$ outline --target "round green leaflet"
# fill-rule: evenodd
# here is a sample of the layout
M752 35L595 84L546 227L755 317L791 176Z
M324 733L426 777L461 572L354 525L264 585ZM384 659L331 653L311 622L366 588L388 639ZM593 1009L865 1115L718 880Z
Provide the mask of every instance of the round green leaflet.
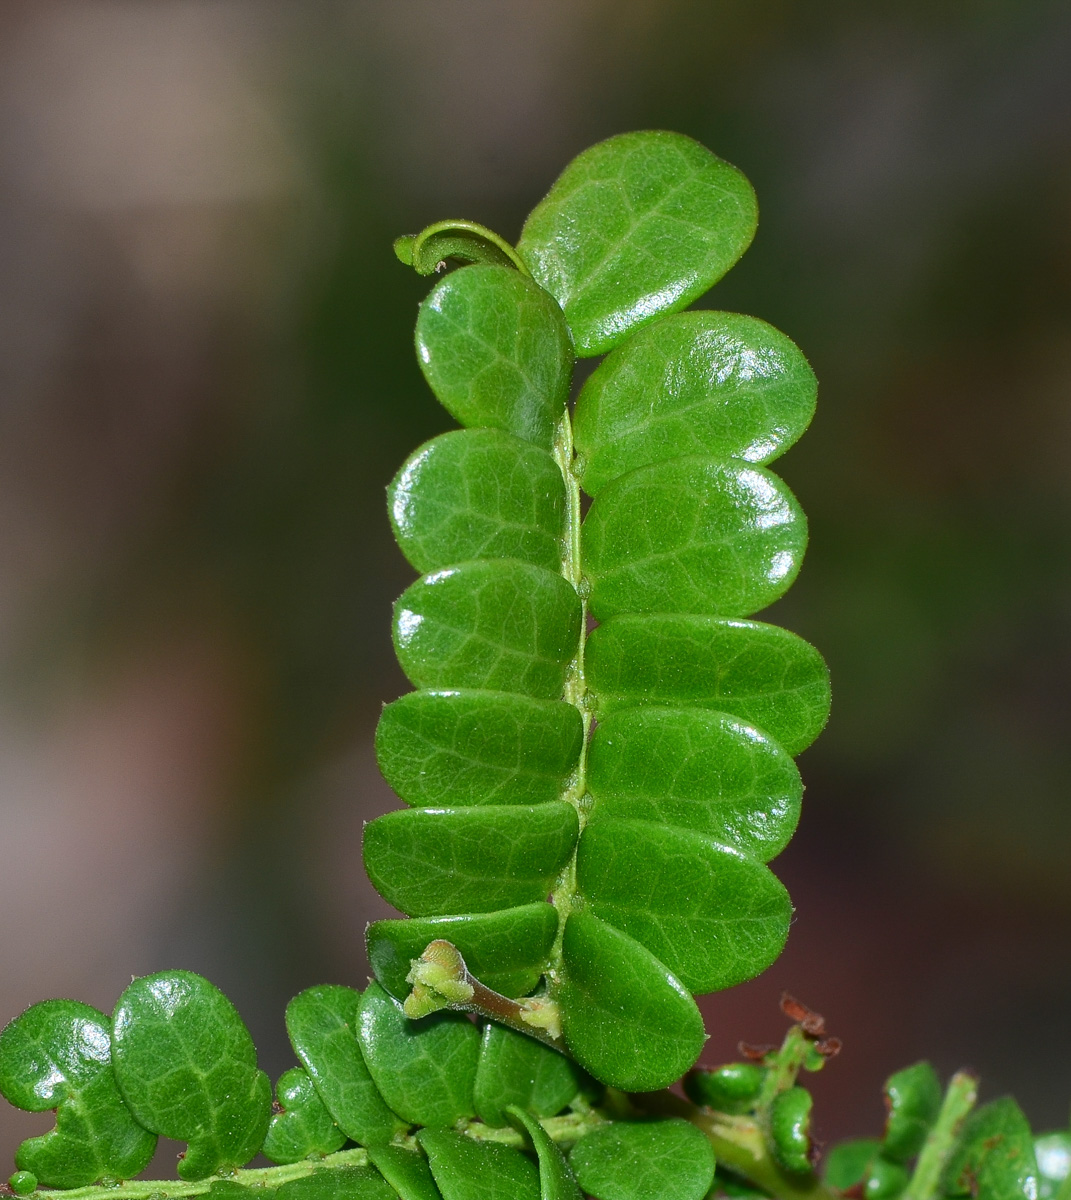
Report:
M815 376L799 349L783 334L759 319L732 313L700 311L674 314L642 329L616 348L584 384L575 409L575 441L584 490L594 496L609 482L628 471L660 461L691 455L736 458L763 465L780 456L803 434L813 415L817 391Z
M439 401L464 426L501 429L549 450L568 395L573 359L569 332L559 306L540 287L509 266L477 265L450 273L439 282L421 306L416 327L417 358L426 379Z
M704 1200L714 1180L715 1156L710 1143L698 1129L680 1118L646 1122L617 1122L595 1131L579 1142L570 1155L570 1163L584 1191L599 1200Z
M315 1088L312 1079L303 1068L294 1068L281 1074L276 1087L277 1111L273 1114L261 1151L274 1163L291 1163L315 1155L325 1155L341 1149L347 1137L335 1123Z
M572 161L526 221L517 249L536 281L558 300L565 312L580 357L605 353L639 326L661 315L687 306L721 278L749 246L757 224L757 206L752 188L742 173L685 135L660 130L621 134L589 148Z

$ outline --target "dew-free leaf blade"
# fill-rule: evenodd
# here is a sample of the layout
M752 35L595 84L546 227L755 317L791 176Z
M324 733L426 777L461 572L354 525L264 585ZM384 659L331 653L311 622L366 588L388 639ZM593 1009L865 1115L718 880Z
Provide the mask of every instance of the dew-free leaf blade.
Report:
M401 1200L442 1200L426 1158L417 1150L401 1146L388 1145L367 1147L369 1159L398 1194Z
M703 1200L714 1181L715 1155L710 1142L697 1128L679 1118L639 1122L615 1122L597 1129L580 1140L571 1152L570 1163L583 1190L598 1200Z
M319 1171L288 1182L280 1187L275 1194L274 1200L397 1200L397 1195L383 1177L373 1166L348 1167ZM259 1197L259 1189L252 1194Z
M932 1125L937 1118L941 1103L942 1091L936 1072L928 1062L920 1062L893 1074L887 1079L884 1086L887 1115L882 1151L884 1156L896 1162L907 1162L918 1154Z
M477 688L519 693L545 699L560 699L568 665L578 650L582 607L574 588L559 574L511 559L464 563L423 576L404 592L395 605L394 638L398 658L407 676L419 688Z
M240 1167L256 1154L263 1142L271 1114L271 1085L266 1075L257 1069L255 1045L232 1003L208 980L188 971L168 971L135 979L120 997L115 1010L112 1055L114 1069L123 1097L140 1122L155 1133L189 1142L177 1170L182 1179L197 1180L226 1167Z
M428 1157L431 1169L444 1200L540 1200L539 1174L534 1164L520 1152L510 1147L490 1142L480 1142L449 1130L441 1129L423 1129L417 1136Z
M767 867L751 857L692 832L639 821L608 818L588 825L581 838L577 856L577 883L591 913L642 943L693 992L702 993L724 989L751 978L767 968L783 950L793 910L784 888Z
M975 1110L965 1121L957 1148L948 1162L943 1183L945 1196L977 1196L989 1200L1032 1200L1038 1195L1038 1173L1033 1140L1029 1124L1016 1102L1009 1097L1003 1097Z
M373 1081L356 1039L356 1020L361 994L354 989L340 985L317 985L300 993L289 1002L286 1012L287 1031L296 1054L305 1067L330 1114L343 1132L361 1144L388 1141L407 1125L387 1105Z
M712 286L739 259L755 234L757 207L751 186L739 171L690 138L672 132L648 131L618 135L589 148L572 161L526 221L517 249L536 281L555 297L565 311L580 357L605 353L637 326L686 306Z
M31 1172L42 1185L70 1189L91 1184L108 1175L124 1179L137 1174L149 1163L156 1146L156 1136L137 1121L120 1096L111 1065L111 1019L90 1006L69 1000L50 1000L35 1005L9 1023L0 1035L0 1093L14 1106L34 1113L56 1108L56 1126L52 1131L23 1142L14 1156L19 1170Z
M644 328L612 352L586 382L576 403L574 443L583 463L581 478L585 490L594 497L604 485L626 472L656 462L689 455L735 458L762 464L777 458L803 434L813 415L817 391L816 377L801 352L786 336L757 318L731 313L702 311L675 314Z
M668 969L640 943L586 911L569 916L563 940L564 978L559 992L565 1040L576 1060L600 1081L629 1091L649 1091L670 1085L695 1063L706 1039L702 1018L689 991Z
M358 1041L373 1078L389 1106L415 1125L448 1126L474 1115L473 1090L480 1044L479 1030L462 1014L442 1012L412 1022L405 1015L399 1003L373 982L364 993L358 1012Z
M792 755L809 746L827 722L830 703L829 672L820 654L804 640L782 628L763 623L692 615L619 615L593 630L585 649L585 677L595 697L600 718L618 709L641 704L672 706L693 705L725 712L765 731Z
M576 811L569 803L555 802L536 806L483 807L456 809L410 809L388 813L364 827L364 862L370 880L385 899L406 914L419 917L495 911L545 900L557 875L568 860L577 841L578 823Z
M509 1123L507 1109L512 1105L518 1105L540 1117L554 1116L576 1097L582 1086L582 1076L576 1065L563 1055L528 1036L493 1023L484 1026L474 1094L477 1114L488 1126L503 1127Z
M516 1104L509 1108L508 1114L513 1124L526 1132L536 1153L539 1166L540 1200L582 1200L578 1182L562 1153L533 1115Z
M418 362L430 387L444 407L464 426L499 428L548 449L551 445L569 393L573 354L569 332L562 314L550 295L512 268L478 264L449 273L435 287L420 307L415 333Z
M454 690L411 692L385 707L376 730L376 755L385 779L401 798L415 807L456 806L487 804L535 804L557 799L577 764L583 740L583 722L576 707L558 700L539 700L506 692Z
M774 857L788 842L797 825L803 788L798 771L790 756L767 735L729 715L696 708L680 709L640 706L608 716L596 728L589 751L587 778L589 792L595 799L592 820L614 817L642 820L688 829L736 847L764 862Z
M470 972L491 989L511 997L522 997L534 989L545 967L557 931L558 915L549 903L541 902L495 912L379 921L370 925L366 935L369 960L380 984L395 997L404 1001L411 987L406 978L413 962L431 941L442 939L450 942L459 950Z
M840 1191L845 1191L863 1182L867 1176L871 1165L881 1152L881 1142L876 1139L857 1139L837 1144L822 1160L823 1180L830 1187Z
M746 616L770 604L789 588L798 571L807 543L807 520L786 484L763 467L703 457L689 457L663 462L631 472L606 486L592 504L582 528L582 549L585 575L591 585L590 610L599 621L628 612L707 614L726 617Z
M281 1074L276 1086L277 1111L273 1113L262 1150L266 1157L279 1164L296 1162L315 1154L324 1155L337 1151L345 1144L346 1135L335 1123L316 1090L312 1080L304 1068L294 1068Z
M403 465L388 489L388 507L396 539L407 559L418 571L429 572L462 561L492 558L513 558L554 571L560 566L565 498L564 483L560 470L548 452L498 429L452 431L423 444Z

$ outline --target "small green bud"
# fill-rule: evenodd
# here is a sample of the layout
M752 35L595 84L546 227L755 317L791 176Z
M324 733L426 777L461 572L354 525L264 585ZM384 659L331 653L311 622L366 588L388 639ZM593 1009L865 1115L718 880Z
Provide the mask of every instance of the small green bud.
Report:
M9 1177L8 1184L12 1192L19 1196L25 1196L35 1191L38 1185L37 1177L32 1173L24 1170L16 1172Z

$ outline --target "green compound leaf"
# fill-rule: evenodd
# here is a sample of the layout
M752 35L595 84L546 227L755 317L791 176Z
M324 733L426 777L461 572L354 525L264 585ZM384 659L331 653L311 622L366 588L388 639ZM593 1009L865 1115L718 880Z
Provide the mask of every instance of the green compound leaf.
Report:
M411 988L406 978L413 964L430 942L441 939L451 942L461 954L470 972L494 991L512 997L523 997L535 988L545 968L557 932L559 915L549 903L541 902L495 912L380 921L370 925L366 934L369 959L379 984L398 999L404 1000Z
M581 1090L583 1081L579 1069L566 1057L529 1037L500 1025L490 1023L484 1026L474 1094L476 1111L482 1121L493 1127L503 1127L510 1123L506 1110L513 1104L540 1117L554 1116L573 1100Z
M33 1113L56 1109L56 1127L45 1135L24 1141L15 1155L16 1166L48 1187L73 1188L97 1182L107 1175L125 1179L142 1171L152 1157L158 1139L138 1122L120 1096L111 1065L111 1019L92 1007L71 1000L51 1000L34 1005L0 1032L0 1092L13 1106Z
M292 1180L279 1188L274 1194L274 1200L397 1200L397 1195L379 1172L371 1166L341 1168L318 1172ZM258 1200L262 1192L258 1189L251 1194Z
M643 820L691 830L739 849L765 862L773 858L788 842L798 822L803 785L791 756L762 732L726 714L696 709L637 707L607 717L597 727L589 751L587 783L595 802L592 820L614 817Z
M240 1167L256 1154L263 1142L271 1115L271 1086L267 1076L257 1069L255 1048L248 1031L231 1002L209 981L188 971L169 971L136 979L120 996L114 1015L112 1061L122 1095L140 1122L155 1133L188 1142L188 1149L177 1165L180 1178L196 1181L223 1168Z
M586 491L594 496L610 481L631 470L680 456L703 455L766 464L781 455L803 434L813 415L818 388L812 369L794 343L771 326L756 318L724 312L688 312L665 318L635 334L610 354L584 385L576 404L574 443L583 465L581 480Z
M276 1163L293 1163L313 1155L325 1155L341 1149L347 1137L335 1123L315 1088L312 1079L303 1068L293 1068L280 1076L276 1088L276 1099L281 1110L272 1116L262 1150L266 1157Z
M581 621L581 603L573 587L560 575L513 560L469 562L426 575L408 588L395 604L394 637L398 658L407 676L419 688L477 688L519 693L545 699L560 699L568 665L577 652Z
M546 898L555 879L571 856L578 837L577 811L568 803L556 802L535 806L486 807L455 809L414 809L391 812L367 824L364 835L364 862L370 881L388 902L411 917L487 912L529 904Z
M629 1091L649 1091L668 1086L696 1062L706 1037L701 1016L689 991L653 954L632 938L587 912L578 912L568 918L563 941L564 975L560 991L564 1037L575 1059L601 1082Z
M626 612L687 613L733 617L749 615L778 599L795 580L807 543L807 522L794 496L779 478L761 467L702 457L675 459L636 470L606 486L595 499L584 523L582 539L584 573L591 586L590 606L598 621Z
M423 1129L417 1136L428 1157L432 1173L445 1200L541 1200L539 1174L534 1164L520 1152L510 1147L489 1142L479 1142L448 1130Z
M907 1162L918 1154L940 1110L942 1095L941 1083L929 1062L919 1062L892 1075L884 1085L888 1113L883 1144L883 1155L894 1162Z
M364 993L358 1012L358 1041L371 1074L389 1107L416 1125L448 1126L474 1115L473 1092L480 1046L479 1030L463 1015L443 1012L414 1021L407 1019L399 1003L373 982Z
M944 1193L949 1197L976 1196L992 1200L1033 1200L1038 1194L1038 1171L1030 1127L1019 1106L1009 1097L1003 1097L977 1109L964 1122L959 1144L947 1166L944 1179Z
M758 217L754 193L744 175L692 139L672 132L650 131L621 134L589 148L572 161L528 219L516 248L536 281L556 298L566 314L580 357L605 353L634 328L662 314L684 308L710 288L742 255L753 237Z
M839 1191L845 1191L863 1182L867 1176L872 1163L877 1159L881 1150L881 1142L876 1139L857 1139L836 1145L823 1159L823 1179L828 1186Z
M536 1153L539 1165L540 1200L582 1200L578 1183L562 1153L543 1128L537 1119L519 1106L510 1106L508 1114L512 1123L527 1134Z
M296 1054L307 1070L323 1103L341 1130L349 1137L362 1144L387 1141L406 1127L406 1123L390 1110L375 1086L356 1039L356 1016L361 997L357 990L339 985L318 985L304 991L290 1001L286 1011L287 1031Z
M1034 1146L1039 1175L1038 1200L1055 1200L1065 1181L1071 1173L1071 1133L1061 1131L1043 1135L1035 1139Z
M419 1151L399 1146L371 1146L367 1148L369 1159L403 1200L442 1200L436 1185L426 1158Z
M584 1192L599 1200L703 1200L714 1182L715 1156L710 1142L698 1129L682 1119L673 1118L647 1122L615 1122L595 1130L577 1143L570 1156L570 1163Z
M573 359L570 334L560 309L546 292L512 268L479 265L452 272L440 281L421 305L416 326L416 355L427 382L443 406L464 426L501 429L549 450L569 392Z
M388 507L396 539L407 559L420 572L429 572L461 561L511 557L555 572L560 569L565 501L564 483L560 469L548 453L512 435L493 429L452 431L424 444L407 460L388 489Z
M586 827L577 854L577 883L591 913L637 940L653 954L691 991L698 993L720 990L754 977L769 966L783 950L791 918L791 904L783 886L764 865L746 855L691 832L634 820L602 819Z
M376 734L376 755L386 781L406 803L422 807L498 804L536 804L558 799L570 774L575 770L583 743L583 721L574 705L498 692L453 690L412 692L389 704L381 715Z
M619 708L642 704L671 706L694 705L731 714L771 735L788 753L795 755L812 743L827 722L830 704L829 672L820 654L804 640L786 630L764 623L699 616L646 614L618 616L594 629L586 644L585 669L588 686L595 695L600 719Z

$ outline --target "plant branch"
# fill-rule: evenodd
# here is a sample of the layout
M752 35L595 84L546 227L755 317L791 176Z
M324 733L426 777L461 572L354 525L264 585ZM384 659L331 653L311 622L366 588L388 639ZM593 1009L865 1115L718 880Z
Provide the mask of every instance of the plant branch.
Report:
M961 1071L956 1073L949 1082L937 1119L930 1131L920 1153L911 1179L900 1200L932 1200L937 1194L945 1167L953 1151L964 1120L977 1100L977 1080L971 1073Z

